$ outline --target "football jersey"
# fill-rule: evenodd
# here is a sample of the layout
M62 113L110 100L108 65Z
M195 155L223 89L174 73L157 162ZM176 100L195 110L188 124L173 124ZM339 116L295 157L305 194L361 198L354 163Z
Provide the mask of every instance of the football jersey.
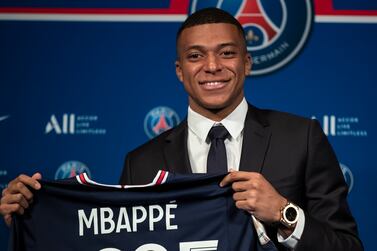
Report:
M202 174L184 175L170 174L165 171L159 171L156 177L151 184L139 186L108 185L100 184L90 180L85 173L69 179L54 181L41 180L42 189L34 192L33 202L30 208L26 210L24 215L14 215L13 220L9 246L9 250L40 250L85 250L108 251L209 251L233 251L276 250L272 242L262 243L258 239L250 215L244 211L236 208L233 200L231 186L220 188L219 183L225 175L212 175Z

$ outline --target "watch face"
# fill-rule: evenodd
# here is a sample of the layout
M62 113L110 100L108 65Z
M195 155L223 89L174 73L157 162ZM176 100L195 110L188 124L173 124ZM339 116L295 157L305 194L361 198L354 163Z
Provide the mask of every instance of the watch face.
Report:
M285 216L287 220L287 221L291 222L295 221L296 217L297 217L297 213L296 209L292 207L289 207L286 209Z

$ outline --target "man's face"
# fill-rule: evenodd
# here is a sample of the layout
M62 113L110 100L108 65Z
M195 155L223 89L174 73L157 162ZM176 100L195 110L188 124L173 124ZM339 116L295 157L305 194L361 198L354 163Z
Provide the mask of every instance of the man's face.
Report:
M204 24L184 29L181 34L178 40L177 45L178 60L176 62L176 73L179 79L183 84L185 89L189 96L189 103L191 108L195 111L204 115L210 110L231 112L242 100L244 95L243 88L245 77L250 72L251 64L251 59L245 48L244 40L235 25L224 23L216 23L214 24Z

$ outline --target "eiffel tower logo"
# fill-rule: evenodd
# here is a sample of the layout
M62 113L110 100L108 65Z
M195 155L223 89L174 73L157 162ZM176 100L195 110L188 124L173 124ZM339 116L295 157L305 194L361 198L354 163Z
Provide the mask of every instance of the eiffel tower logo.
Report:
M159 119L157 123L153 128L153 132L157 135L171 128L168 124L164 115L160 115Z
M250 43L258 41L263 38L263 44L267 44L268 42L273 40L278 34L280 30L268 17L264 12L259 0L249 0L241 6L240 14L236 17L243 26L251 26L256 27L261 30L265 37L264 38L258 37L254 34L252 30L248 30L246 33L246 40Z

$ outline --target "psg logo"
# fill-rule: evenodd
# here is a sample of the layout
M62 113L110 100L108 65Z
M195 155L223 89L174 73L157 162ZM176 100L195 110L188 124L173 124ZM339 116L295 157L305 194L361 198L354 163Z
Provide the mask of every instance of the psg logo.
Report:
M82 162L76 161L68 161L64 163L57 169L57 170L55 174L55 179L64 179L76 176L77 175L85 172L90 178L90 171L88 167L84 164Z
M234 15L243 26L245 31L248 51L250 52L253 60L252 75L260 75L270 73L282 67L292 60L302 49L308 37L312 23L313 15L312 5L310 0L270 0L266 1L258 0L218 0L214 1L202 0L193 0L191 4L190 13L203 8L210 7L215 7L220 8Z
M178 116L176 112L170 108L168 107L159 106L149 111L144 120L144 128L145 132L149 138L153 138L158 135L172 128L177 125L180 121Z

